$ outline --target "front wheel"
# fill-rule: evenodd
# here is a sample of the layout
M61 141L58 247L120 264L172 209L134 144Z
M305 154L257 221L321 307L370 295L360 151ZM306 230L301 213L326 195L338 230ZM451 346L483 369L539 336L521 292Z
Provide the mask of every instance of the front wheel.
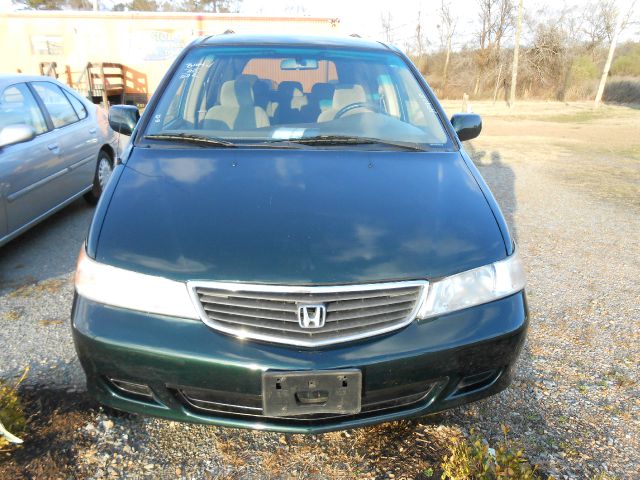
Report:
M96 169L94 177L93 186L92 190L85 194L84 199L91 204L96 204L105 188L110 177L113 171L113 160L109 154L103 150L99 152Z

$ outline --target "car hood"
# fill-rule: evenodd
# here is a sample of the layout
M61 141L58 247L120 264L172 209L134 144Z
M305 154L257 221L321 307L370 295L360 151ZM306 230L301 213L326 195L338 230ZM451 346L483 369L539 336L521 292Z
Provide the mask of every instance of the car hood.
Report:
M504 241L492 211L459 152L353 151L322 149L211 149L197 148L134 148L111 198L99 235L95 259L119 267L180 280L211 280L287 284L338 284L410 279L433 279L496 261L507 256Z

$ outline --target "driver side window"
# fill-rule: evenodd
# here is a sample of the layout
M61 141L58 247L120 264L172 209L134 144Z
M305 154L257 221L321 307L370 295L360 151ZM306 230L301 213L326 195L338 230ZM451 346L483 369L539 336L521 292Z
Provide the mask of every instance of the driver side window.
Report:
M35 99L26 84L21 83L7 87L0 96L0 130L10 125L24 124L32 127L36 134L40 134L47 131L47 127L42 113Z

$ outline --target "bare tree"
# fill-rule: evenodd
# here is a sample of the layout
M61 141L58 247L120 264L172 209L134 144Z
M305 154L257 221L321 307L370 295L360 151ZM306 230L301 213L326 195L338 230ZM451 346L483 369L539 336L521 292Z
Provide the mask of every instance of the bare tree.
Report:
M474 95L478 94L481 80L485 72L491 65L498 66L500 57L501 43L505 35L512 26L513 22L513 7L512 0L478 0L480 10L479 14L481 27L478 33L478 49L476 53L476 79L474 89Z
M418 13L414 37L413 42L414 43L413 48L415 58L415 62L420 72L424 74L426 67L426 59L427 39L423 32L421 16L421 12L419 9Z
M387 10L386 14L381 14L381 18L382 32L387 43L393 43L393 29L392 25L393 19L391 12Z
M519 0L518 11L518 16L515 39L514 46L514 50L512 66L512 74L510 90L509 105L510 107L514 105L515 101L516 87L517 83L518 61L520 43L520 39L522 27L523 0Z
M441 36L441 42L446 51L445 56L445 60L443 68L442 88L443 96L446 88L448 70L450 61L450 57L452 45L452 40L459 18L451 13L451 2L446 2L442 0L441 7L439 11L440 23L438 26Z
M615 0L597 0L587 4L583 10L582 23L580 30L587 40L587 49L593 52L598 47L606 41L610 43L613 37L616 27L617 10Z

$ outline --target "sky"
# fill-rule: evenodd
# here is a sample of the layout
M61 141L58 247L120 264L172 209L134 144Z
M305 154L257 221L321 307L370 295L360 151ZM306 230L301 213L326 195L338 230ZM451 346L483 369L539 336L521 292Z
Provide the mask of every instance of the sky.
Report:
M402 48L413 38L419 12L421 12L421 22L431 49L439 48L440 38L437 26L439 22L437 12L441 4L440 0L243 0L240 3L240 13L250 15L303 15L341 18L341 32L347 34L356 33L364 37L384 40L381 16L390 13L392 18L393 42ZM459 17L455 38L458 47L473 40L476 26L478 8L476 0L450 0L455 15ZM525 10L532 13L551 8L558 8L565 4L581 9L586 7L588 0L524 0ZM633 40L640 41L640 26L634 26L623 33L622 40ZM11 0L0 0L0 11L13 9ZM623 9L627 9L634 0L616 0ZM640 0L636 4L636 18L640 18ZM106 3L114 0L100 0Z

